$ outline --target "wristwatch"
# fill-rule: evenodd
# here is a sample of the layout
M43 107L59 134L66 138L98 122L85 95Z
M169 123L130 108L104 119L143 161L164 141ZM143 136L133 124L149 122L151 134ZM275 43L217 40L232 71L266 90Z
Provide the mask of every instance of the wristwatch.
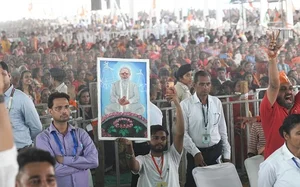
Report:
M5 97L3 94L0 94L0 103L4 103L5 99L4 101Z

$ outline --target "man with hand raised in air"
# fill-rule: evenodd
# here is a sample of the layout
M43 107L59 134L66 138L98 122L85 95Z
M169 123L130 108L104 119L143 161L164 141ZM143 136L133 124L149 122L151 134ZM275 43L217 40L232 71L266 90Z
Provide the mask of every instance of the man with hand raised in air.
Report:
M146 155L142 156L135 157L131 141L124 138L119 138L118 141L126 146L126 156L128 165L132 172L140 175L137 186L140 187L148 186L149 187L179 187L179 182L178 169L181 157L183 146L184 128L184 124L182 112L175 89L172 87L167 91L166 98L170 101L174 102L176 109L176 128L174 136L174 142L168 150L167 145L167 137L169 134L167 130L163 126L159 125L155 125L151 126L151 140L149 141L150 147L150 153Z

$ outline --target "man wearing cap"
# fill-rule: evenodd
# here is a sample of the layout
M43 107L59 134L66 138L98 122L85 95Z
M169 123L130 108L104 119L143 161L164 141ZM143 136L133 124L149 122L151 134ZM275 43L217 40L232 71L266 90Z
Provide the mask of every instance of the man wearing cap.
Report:
M51 77L51 82L55 91L60 92L66 93L66 95L68 91L68 87L65 85L64 80L66 76L66 72L65 74L64 70L57 68L53 68L51 69L50 70L51 75L52 79Z
M293 95L293 87L284 72L279 72L277 66L277 58L278 52L281 46L277 43L277 39L274 35L276 34L273 33L268 51L269 61L268 67L269 73L269 86L263 99L260 106L260 114L262 125L264 132L266 140L265 150L264 155L266 159L269 156L276 150L282 146L285 140L279 135L278 131L284 120L289 114L296 114L300 113L300 94Z
M42 130L42 125L39 118L38 114L32 101L26 94L19 90L14 88L14 87L11 83L11 76L7 64L1 60L0 64L0 68L2 72L4 85L4 97L6 106L9 112L11 122L13 129L14 139L17 149L20 150L31 146L36 137Z
M177 82L175 86L176 91L179 101L180 102L185 99L191 96L190 89L192 82L192 69L190 64L184 64L186 65L182 65L175 74L175 76L177 80Z

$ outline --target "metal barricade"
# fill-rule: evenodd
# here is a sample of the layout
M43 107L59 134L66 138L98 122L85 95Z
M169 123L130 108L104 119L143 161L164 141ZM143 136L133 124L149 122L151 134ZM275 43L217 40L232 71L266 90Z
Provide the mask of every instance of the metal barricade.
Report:
M261 100L258 99L259 93L266 89L257 89L257 92L253 93L254 99L250 100L241 100L231 101L231 97L242 97L242 94L221 96L218 97L222 102L223 107L227 125L228 139L231 146L232 160L233 164L236 164L238 162L243 162L246 157L243 150L245 150L244 143L246 143L248 137L250 132L249 129L241 130L241 148L240 153L241 155L239 160L237 160L236 155L236 142L235 137L237 128L235 127L234 114L234 104L248 104L250 103L254 105L254 114L257 115L259 114L259 104ZM173 131L175 115L175 107L163 107L167 102L169 105L169 102L165 100L158 100L154 101L161 110L164 116L164 124L163 124L170 133L168 140L168 146L172 145L173 135ZM94 91L90 91L92 97L94 98L91 105L79 105L77 110L76 115L73 119L80 127L85 127L80 123L90 123L90 119L85 119L85 116L83 112L80 112L80 109L83 110L87 108L91 108L93 110L97 107L97 103L95 100L97 93L94 89ZM114 175L117 183L112 186L125 186L130 184L121 184L121 175L119 147L118 143L114 141L113 146L108 149L113 149L115 153L115 170ZM95 135L95 144L103 146L101 149L98 146L99 152L99 159L104 157L105 153L103 141L98 141L96 134ZM105 164L99 164L99 170L104 173L105 169ZM51 119L51 115L45 114L47 115L40 116L41 119ZM48 109L46 104L36 105L38 106L46 107L42 109ZM92 111L94 116L98 116L94 114L97 111ZM244 167L242 163L242 170L244 172ZM96 176L99 176L99 172L97 175ZM95 133L99 131L94 131ZM94 84L95 90L96 88ZM101 180L103 180L104 176ZM127 171L129 173L131 172Z

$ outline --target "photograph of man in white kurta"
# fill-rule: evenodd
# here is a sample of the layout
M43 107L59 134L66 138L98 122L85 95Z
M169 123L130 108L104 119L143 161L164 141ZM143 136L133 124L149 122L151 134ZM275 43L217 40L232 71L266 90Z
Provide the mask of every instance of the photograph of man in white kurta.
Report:
M141 115L145 112L145 107L140 103L140 99L138 87L134 82L130 81L131 71L128 67L122 67L119 72L119 75L121 79L113 83L111 89L110 100L111 104L107 105L105 108L105 114L108 114L114 112L129 112Z

